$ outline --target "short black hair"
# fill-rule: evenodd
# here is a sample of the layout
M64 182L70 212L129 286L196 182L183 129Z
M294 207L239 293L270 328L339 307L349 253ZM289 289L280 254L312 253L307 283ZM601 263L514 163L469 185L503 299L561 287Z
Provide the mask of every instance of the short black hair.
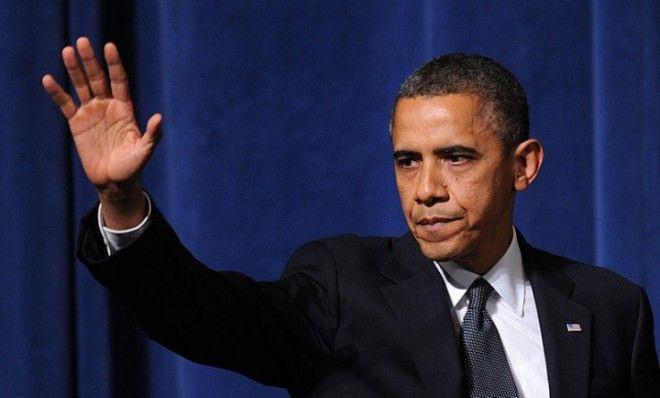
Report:
M525 91L515 75L493 59L477 54L454 53L440 56L424 64L411 74L402 85L397 94L392 111L392 123L396 105L401 98L410 98L418 96L437 96L451 94L465 94L474 95L479 98L481 116L491 130L501 138L505 150L510 151L529 137L529 114Z

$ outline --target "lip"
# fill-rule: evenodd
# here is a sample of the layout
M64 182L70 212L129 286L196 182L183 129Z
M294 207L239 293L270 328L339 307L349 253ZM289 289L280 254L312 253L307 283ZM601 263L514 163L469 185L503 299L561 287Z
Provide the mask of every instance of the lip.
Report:
M455 222L461 219L460 217L425 217L415 222L416 228L416 232L418 235L426 240L434 241L440 239L444 239L455 232L454 229Z
M422 226L432 226L438 224L447 224L451 222L456 221L460 219L460 217L425 217L415 221L416 226L417 225Z

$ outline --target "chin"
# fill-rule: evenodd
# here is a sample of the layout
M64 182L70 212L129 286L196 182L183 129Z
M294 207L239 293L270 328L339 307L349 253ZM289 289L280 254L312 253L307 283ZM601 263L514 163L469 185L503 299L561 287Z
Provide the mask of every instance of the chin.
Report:
M443 236L439 234L429 234L425 231L413 230L413 234L423 254L429 259L441 261L450 261L462 256L466 251L466 240L463 231L459 229L460 230L450 231Z
M422 239L416 238L422 252L426 257L432 260L443 261L450 261L461 255L461 251L455 242L447 241L436 242L430 241L426 241Z

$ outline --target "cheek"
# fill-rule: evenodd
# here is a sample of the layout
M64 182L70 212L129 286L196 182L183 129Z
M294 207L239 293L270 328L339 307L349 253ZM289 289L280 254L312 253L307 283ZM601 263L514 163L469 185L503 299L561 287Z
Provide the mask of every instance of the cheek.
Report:
M493 176L489 177L464 179L450 186L450 196L454 201L465 213L469 224L473 224L478 222L488 210L495 198L495 193L493 185Z
M397 175L396 181L397 189L399 196L403 209L407 212L410 208L414 199L413 194L414 196L414 191L411 190L411 183L398 176Z
M408 224L412 225L412 215L414 210L415 204L414 200L411 199L409 195L404 192L399 192L400 198L401 208L406 221Z
M487 225L491 228L499 224L503 218L508 217L512 206L514 194L512 190L512 186L505 184L495 175L485 184L479 189L475 191L472 202L473 206L471 213L473 217L473 223L478 223L482 225Z
M448 180L447 187L450 199L452 200L462 208L468 210L474 206L475 201L479 199L480 194L484 191L484 187L478 178L464 176L459 177L452 177Z

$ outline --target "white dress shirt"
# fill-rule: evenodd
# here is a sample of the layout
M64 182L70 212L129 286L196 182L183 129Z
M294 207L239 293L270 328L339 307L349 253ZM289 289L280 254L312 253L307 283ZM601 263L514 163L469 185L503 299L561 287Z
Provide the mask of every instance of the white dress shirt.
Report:
M549 398L549 387L541 331L533 293L529 281L524 272L520 250L514 230L511 244L503 256L483 277L494 289L486 304L487 311L497 327L520 398ZM467 289L479 276L452 262L439 262L434 262L446 285L452 305L451 313L457 335L459 334L468 304Z
M497 327L518 391L520 398L549 398L549 388L541 332L533 294L529 281L525 275L515 230L514 229L512 241L507 251L491 270L482 276L493 286L494 290L487 302L486 309ZM452 305L451 314L457 335L459 334L463 318L467 310L468 303L466 293L468 288L479 275L473 273L452 262L439 262L434 262L446 285ZM131 244L145 231L150 222L151 208L150 198L145 194L148 205L148 214L138 226L125 230L114 230L104 226L101 205L98 210L98 225L109 255Z

